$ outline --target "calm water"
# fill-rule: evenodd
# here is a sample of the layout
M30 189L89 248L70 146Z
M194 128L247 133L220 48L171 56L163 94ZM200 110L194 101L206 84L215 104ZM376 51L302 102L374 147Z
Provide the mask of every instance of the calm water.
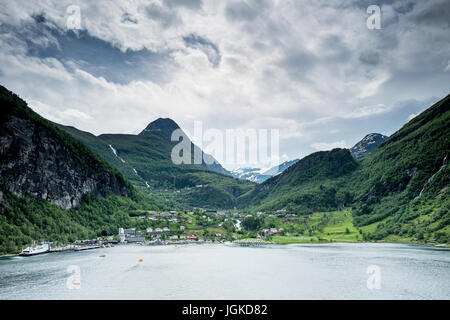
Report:
M298 245L272 246L256 248L231 245L196 245L151 247L147 246L121 246L82 252L54 253L31 257L14 257L0 258L0 299L450 299L450 249L425 246L398 244L320 244L314 245ZM370 264L380 267L380 289L369 290L366 283L369 276L366 272ZM80 266L80 289L67 289L66 282L68 277L67 268L72 265ZM102 259L101 254L107 255Z

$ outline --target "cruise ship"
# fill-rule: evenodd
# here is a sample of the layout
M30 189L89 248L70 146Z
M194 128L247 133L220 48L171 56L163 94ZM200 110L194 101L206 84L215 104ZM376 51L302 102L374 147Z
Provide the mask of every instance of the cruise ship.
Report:
M50 251L50 247L48 243L44 243L36 246L31 246L24 249L19 255L24 256L30 256L45 253Z

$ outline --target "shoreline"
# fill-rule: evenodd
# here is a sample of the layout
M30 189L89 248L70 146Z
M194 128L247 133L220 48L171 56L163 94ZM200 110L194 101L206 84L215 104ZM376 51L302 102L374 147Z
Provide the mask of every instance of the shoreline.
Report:
M325 242L320 242L300 242L278 243L274 242L272 243L261 243L261 245L280 245L303 244L410 244L417 245L434 247L443 248L450 248L450 244L442 244L426 243L416 242L394 241L347 241ZM158 245L152 244L133 244L131 243L122 245L125 246L130 245L149 246L160 246L181 245L198 244L196 245L205 244L209 244L222 245L226 243L204 242L191 242L189 243L170 243ZM18 252L17 254L8 254L0 255L0 258L5 258L19 256ZM238 246L247 245L244 243L238 243L230 242L230 244L234 244ZM247 246L258 246L258 244L253 245L250 241ZM47 253L53 253L52 251Z

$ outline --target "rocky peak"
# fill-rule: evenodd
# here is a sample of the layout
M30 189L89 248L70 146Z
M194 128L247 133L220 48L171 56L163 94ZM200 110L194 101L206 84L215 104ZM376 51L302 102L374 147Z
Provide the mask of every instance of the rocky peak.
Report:
M163 137L169 140L171 139L171 136L174 130L180 129L180 128L176 122L169 118L158 118L158 119L150 123L140 134L140 135L144 135L150 133L158 135Z
M359 159L363 157L370 152L374 150L374 149L388 138L387 136L377 133L371 133L366 135L363 139L354 145L350 150L351 154L356 158Z

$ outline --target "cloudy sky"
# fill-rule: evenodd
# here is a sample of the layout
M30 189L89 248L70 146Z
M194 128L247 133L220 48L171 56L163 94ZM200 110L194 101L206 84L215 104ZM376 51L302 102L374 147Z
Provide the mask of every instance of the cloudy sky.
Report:
M12 1L0 0L0 83L24 98L35 111L48 119L94 133L138 133L150 122L160 117L171 117L183 128L192 129L195 120L203 121L203 128L232 129L280 129L280 161L302 157L312 152L337 147L350 147L368 133L375 132L390 135L416 114L450 93L450 7L447 0L414 1L240 0L80 1L70 0ZM381 7L381 29L369 29L366 24L369 4ZM72 5L80 7L80 30L70 30L76 15Z

